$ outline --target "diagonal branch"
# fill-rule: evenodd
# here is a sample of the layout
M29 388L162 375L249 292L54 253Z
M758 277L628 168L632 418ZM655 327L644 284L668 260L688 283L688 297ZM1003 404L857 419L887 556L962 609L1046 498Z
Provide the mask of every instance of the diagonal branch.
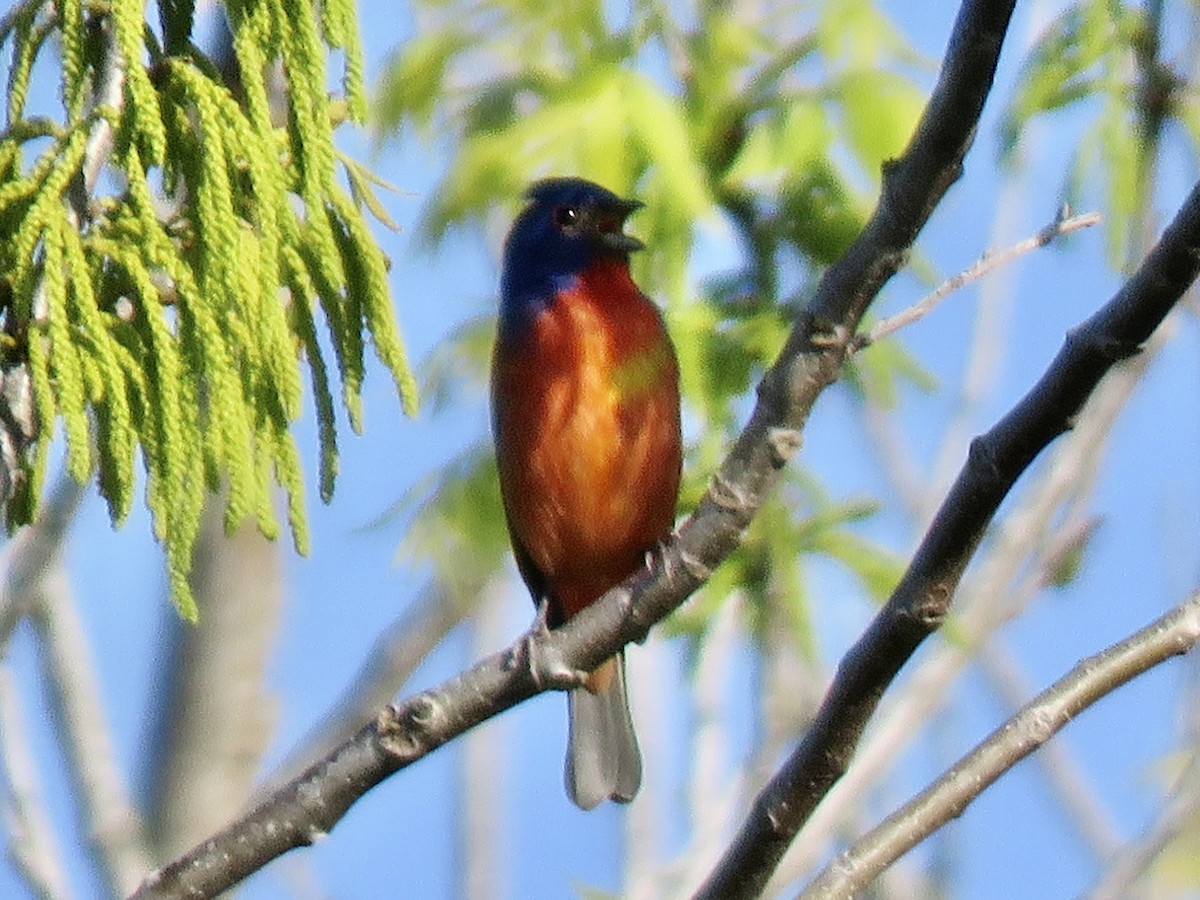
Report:
M1073 670L1030 702L918 796L893 813L829 865L800 896L806 900L852 896L864 890L881 871L952 818L959 816L976 797L1009 769L1043 745L1079 713L1129 681L1171 657L1185 653L1200 640L1200 591L1160 618L1108 649L1078 663Z
M903 264L917 234L960 173L991 84L1015 0L965 0L956 21L942 73L914 137L903 157L885 166L882 194L874 214L845 255L826 273L777 360L760 383L755 411L694 513L651 565L549 635L531 633L520 643L482 661L466 672L401 704L383 709L370 724L229 827L147 878L136 898L213 896L290 849L307 844L330 829L369 788L467 730L544 689L523 658L528 653L560 659L574 669L588 671L628 642L643 638L650 627L680 605L739 544L744 531L800 444L800 432L818 395L837 378L853 331L880 289Z
M1143 351L1106 377L1077 417L1072 435L1055 446L1039 477L990 536L988 550L960 585L956 598L955 620L965 642L944 642L909 672L909 688L881 704L873 731L856 752L855 763L815 811L801 836L794 842L774 879L792 882L806 874L825 853L826 836L839 831L857 799L870 793L890 760L902 753L922 724L944 702L947 688L975 655L974 648L1023 611L1043 585L1050 563L1047 554L1051 531L1081 522L1114 421L1142 379L1147 366L1164 344L1171 329L1169 319L1143 347ZM1066 517L1060 522L1054 515L1064 509Z
M1033 235L998 253L987 253L966 269L948 279L931 292L907 308L875 324L869 332L856 336L854 343L856 352L891 335L926 316L946 297L1004 265L1032 251L1048 245L1059 238L1077 230L1098 224L1102 219L1097 212L1071 216L1065 206L1059 210L1055 219Z
M91 845L112 894L130 889L151 861L140 816L131 801L113 744L84 626L75 605L62 561L55 562L35 587L33 621L37 629L39 648L61 744L65 749L68 767L76 786L81 813Z
M1163 852L1192 829L1200 812L1200 755L1193 747L1191 756L1156 819L1142 836L1114 854L1107 869L1087 894L1088 900L1118 900L1139 895L1137 891L1140 882L1150 881L1139 896L1149 896L1154 888L1154 869Z
M474 611L477 602L465 603L428 584L411 606L384 629L369 652L360 670L329 711L297 744L267 781L268 790L297 775L310 760L326 754L374 719L378 710L396 696L408 680L412 672L452 630Z
M1068 335L1064 346L1034 388L991 430L971 443L968 459L891 598L842 661L822 707L801 744L760 795L739 836L697 896L704 898L756 897L797 831L846 769L864 729L887 686L923 640L943 622L960 579L997 508L1019 476L1045 446L1072 426L1075 417L1106 371L1140 347L1200 273L1200 185L1196 185L1176 217L1136 273L1104 307Z
M6 666L0 666L0 785L6 788L7 799L0 807L0 819L7 838L7 853L32 894L43 900L57 900L70 897L67 876L38 782L37 769L17 691Z

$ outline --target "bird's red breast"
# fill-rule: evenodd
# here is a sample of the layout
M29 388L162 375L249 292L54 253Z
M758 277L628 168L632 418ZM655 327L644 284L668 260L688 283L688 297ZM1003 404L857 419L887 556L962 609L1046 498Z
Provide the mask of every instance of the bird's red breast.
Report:
M499 340L492 369L498 462L511 534L543 579L557 620L569 618L637 569L646 551L671 533L680 478L680 425L677 363L659 313L633 282L624 259L601 259L592 263L517 333Z

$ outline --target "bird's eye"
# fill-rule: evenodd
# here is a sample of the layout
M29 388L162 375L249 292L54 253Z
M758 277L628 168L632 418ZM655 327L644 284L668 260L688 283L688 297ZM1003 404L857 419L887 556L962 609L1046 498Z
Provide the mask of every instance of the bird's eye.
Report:
M553 215L553 221L559 228L564 229L572 227L576 224L578 216L577 210L573 207L567 206L563 206L555 209Z

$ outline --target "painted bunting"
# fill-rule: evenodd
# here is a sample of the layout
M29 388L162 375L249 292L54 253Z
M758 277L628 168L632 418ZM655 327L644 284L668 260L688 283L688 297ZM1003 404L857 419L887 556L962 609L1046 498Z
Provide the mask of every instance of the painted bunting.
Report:
M533 184L505 242L498 330L492 369L493 430L505 513L518 569L551 628L562 623L633 573L673 528L681 469L680 414L677 361L660 313L630 278L629 255L644 245L623 231L626 218L641 205L579 178L550 178ZM589 809L606 799L630 802L641 784L641 758L628 707L623 652L603 663L569 694L569 737L565 776L568 797L579 807Z

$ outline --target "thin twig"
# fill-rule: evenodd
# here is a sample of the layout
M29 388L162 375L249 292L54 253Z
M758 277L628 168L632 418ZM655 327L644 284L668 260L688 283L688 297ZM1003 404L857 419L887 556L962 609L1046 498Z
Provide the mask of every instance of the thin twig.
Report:
M1055 450L1038 482L1029 489L989 542L987 554L960 587L955 614L955 627L964 640L942 643L911 673L907 689L883 702L875 727L856 756L854 764L813 815L782 866L777 881L793 881L811 871L827 851L829 835L837 833L850 811L891 768L894 761L921 731L921 727L945 701L946 695L981 643L1000 626L1022 612L1044 583L1046 542L1057 512L1067 506L1065 530L1081 517L1091 520L1086 510L1112 426L1160 349L1171 339L1173 319L1168 319L1139 353L1104 380L1078 416L1072 432ZM1030 547L1040 554L1029 568Z
M1070 673L1038 696L953 766L936 782L837 857L799 896L805 900L851 896L864 889L881 871L944 824L962 813L977 796L1017 763L1043 745L1077 715L1130 680L1174 656L1185 653L1200 640L1200 591L1165 615L1114 646L1077 664Z
M1011 346L1014 293L1012 286L1014 268L997 270L980 284L963 376L952 414L931 457L926 493L918 507L918 531L924 530L957 472L972 437L981 426L988 401L994 398L1005 350ZM1022 227L1034 202L1030 198L1027 171L1018 171L1005 180L999 195L989 245L1001 246L1009 242L1018 227ZM1040 129L1039 123L1030 126L1021 144L1022 154L1034 151ZM1027 11L1028 19L1041 22L1045 17L1036 8L1051 0L1035 0L1033 9ZM1027 41L1035 41L1035 34L1027 34Z
M74 606L65 571L59 562L46 573L36 589L38 598L32 615L42 647L42 656L61 735L71 773L76 782L88 835L93 843L112 894L119 897L131 890L152 864L139 815L132 806L110 737L111 729L105 719L103 702L82 622Z
M3 813L4 827L9 836L8 845L9 852L33 894L42 900L63 900L70 896L66 874L52 828L48 819L38 785L37 771L28 742L18 696L6 667L0 665L0 769L8 788L9 802Z
M923 641L943 623L965 569L1006 495L1037 456L1053 441L1073 426L1084 404L1106 374L1121 361L1137 354L1200 272L1200 186L1196 184L1167 230L1136 272L1100 310L1071 332L1057 356L1032 389L990 430L973 441L966 462L889 601L844 658L812 728L759 797L730 850L697 896L707 898L757 897L765 883L757 880L773 871L792 838L847 768L864 730L887 687Z
M1058 801L1057 806L1086 843L1094 858L1102 865L1110 861L1122 846L1121 834L1110 811L1098 801L1098 792L1085 775L1079 762L1064 742L1054 741L1045 745L1035 759ZM979 655L979 666L988 677L992 688L1009 709L1018 710L1030 692L1029 681L1016 661L996 639L983 646Z
M476 597L470 603L458 602L435 587L427 586L408 608L380 633L359 671L324 717L300 740L266 782L265 791L279 786L295 776L313 759L328 754L339 744L371 722L381 708L391 701L404 686L415 669L453 628L473 612L479 602Z
M851 347L856 351L864 348L923 318L943 300L955 291L1024 255L1049 244L1063 235L1098 224L1101 220L1099 212L1072 216L1064 205L1055 219L1035 234L1000 252L985 254L971 266L942 283L939 287L902 311L880 321L867 333L856 337Z
M1135 895L1134 887L1150 870L1163 851L1186 830L1195 828L1196 819L1200 812L1200 748L1192 747L1190 760L1178 779L1168 801L1151 827L1143 837L1129 845L1113 857L1112 862L1087 896L1091 900L1121 900Z

